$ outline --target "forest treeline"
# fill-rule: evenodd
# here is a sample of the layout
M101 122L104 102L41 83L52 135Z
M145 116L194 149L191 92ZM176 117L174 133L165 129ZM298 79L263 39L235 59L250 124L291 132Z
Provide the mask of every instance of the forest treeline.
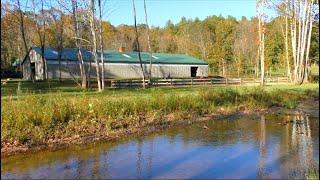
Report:
M164 27L150 27L150 44L153 52L176 53L190 55L204 60L208 62L211 75L234 76L254 75L259 76L259 60L258 49L259 45L258 24L258 18L254 17L250 18L243 17L238 20L234 17L230 16L226 17L213 15L201 20L197 18L193 19L187 19L183 16L180 21L174 25L169 19ZM42 41L45 47L52 47L59 48L62 44L63 48L76 48L76 44L74 20L71 11L66 11L61 8L47 6L41 11L22 11L23 18L20 18L22 8L19 8L16 2L10 3L1 3L1 68L9 67L16 59L25 57L26 51L23 38L25 39L27 46L41 46ZM285 16L279 8L278 16L266 22L264 29L265 39L264 43L265 67L266 74L275 73L286 75L286 69L288 65L286 61L285 36L290 36L290 31L285 29ZM124 25L114 26L107 21L102 20L101 26L103 30L102 35L103 48L107 50L116 50L120 47L125 47L127 51L133 51L137 50L137 44L135 32L135 27L132 25ZM81 47L90 49L92 45L91 41L92 35L90 24L85 18L88 13L84 9L78 8L79 31ZM312 27L312 32L309 58L311 63L319 63L319 20L315 17ZM140 51L149 51L147 33L148 27L145 23L141 22L137 26L140 49ZM292 59L292 47L288 46L289 58ZM45 21L44 27L38 31L35 29ZM44 34L45 40L41 39L40 32ZM21 20L23 20L24 28L22 33ZM61 35L62 43L57 39ZM97 19L95 27L99 27ZM293 66L293 61L290 61L290 66ZM99 28L95 28L98 35ZM39 19L40 13L42 18ZM288 40L290 45L290 37Z

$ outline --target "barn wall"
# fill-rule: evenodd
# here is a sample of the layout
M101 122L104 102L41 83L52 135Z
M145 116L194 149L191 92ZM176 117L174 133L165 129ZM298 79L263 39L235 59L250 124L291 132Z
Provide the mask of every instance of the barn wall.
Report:
M31 59L27 58L22 65L23 71L23 79L27 80L31 80L31 71L30 60Z
M204 77L208 76L208 65L182 65L156 64L152 64L152 77L164 78L171 77L191 77L191 67L198 67L197 76ZM105 77L110 78L142 78L142 72L139 64L111 63L105 63ZM65 61L61 63L61 74L62 78L72 78L72 76L78 78L80 77L80 70L78 62L65 62ZM59 68L58 61L47 61L48 65L48 78L59 78ZM91 77L95 77L96 73L95 68L95 63L91 63ZM147 77L149 70L149 64L144 64L144 69ZM85 65L87 71L89 65L87 62Z
M44 79L43 74L43 65L44 67L41 57L41 55L37 53L35 52L37 51L31 50L29 54L30 60L31 62L35 62L35 80L42 80ZM31 70L29 66L30 72Z

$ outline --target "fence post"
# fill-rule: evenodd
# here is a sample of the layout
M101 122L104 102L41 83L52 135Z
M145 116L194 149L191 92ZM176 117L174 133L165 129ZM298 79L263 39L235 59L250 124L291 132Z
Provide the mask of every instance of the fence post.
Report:
M242 85L242 78L240 78L240 85Z
M193 78L191 76L191 86L193 86Z
M226 85L228 85L228 78L226 78L225 81Z
M171 86L173 86L173 82L171 77Z
M277 77L277 82L279 85L279 77Z

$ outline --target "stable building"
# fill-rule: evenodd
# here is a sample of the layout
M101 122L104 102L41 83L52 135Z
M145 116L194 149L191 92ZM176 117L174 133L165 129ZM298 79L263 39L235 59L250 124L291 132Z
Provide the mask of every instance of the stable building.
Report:
M180 54L152 53L152 77L157 78L179 78L202 77L208 77L208 63L202 60L189 56ZM46 78L51 79L59 78L59 61L57 48L44 48L44 61L43 63L41 47L32 47L29 52L29 56L25 57L22 63L23 74L23 78L29 80L33 79L38 80L42 80ZM138 54L138 52L126 52L122 47L117 51L107 51L103 53L104 61L104 72L106 78L120 78L124 79L141 78L142 74ZM61 77L66 79L71 78L80 78L80 71L79 62L77 56L77 48L63 48L60 64L61 70ZM92 78L96 76L95 68L96 64L90 51L85 49L81 49L84 61L86 72L90 69L90 75ZM150 66L150 57L149 53L141 52L141 58L146 76L148 75ZM98 52L99 66L102 67L102 63L100 61L101 52Z

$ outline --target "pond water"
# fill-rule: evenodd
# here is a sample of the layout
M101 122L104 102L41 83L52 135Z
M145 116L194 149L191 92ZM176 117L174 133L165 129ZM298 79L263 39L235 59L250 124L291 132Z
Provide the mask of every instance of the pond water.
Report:
M276 115L263 116L247 116L236 119L217 120L185 126L172 128L146 136L135 136L114 141L96 143L83 146L73 146L63 150L41 152L17 155L1 159L1 178L101 178L132 179L143 178L165 179L170 178L211 178L298 178L302 178L319 171L319 117ZM279 123L290 120L294 121L283 126ZM205 125L209 129L203 129Z

